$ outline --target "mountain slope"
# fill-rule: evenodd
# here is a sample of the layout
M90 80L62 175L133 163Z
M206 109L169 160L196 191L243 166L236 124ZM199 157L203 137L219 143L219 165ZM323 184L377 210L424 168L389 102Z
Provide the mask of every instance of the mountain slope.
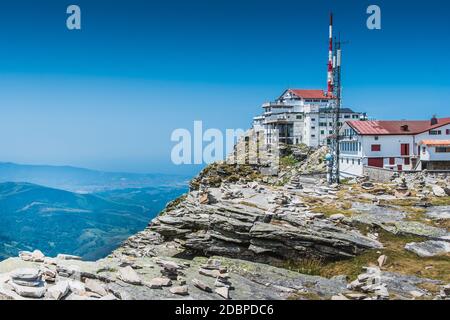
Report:
M17 255L18 251L39 248L46 254L51 256L63 252L79 255L88 260L94 260L105 256L115 248L125 239L132 234L145 228L149 220L157 214L170 199L183 193L186 189L178 187L161 189L157 188L149 188L159 195L155 202L151 196L141 198L137 205L133 204L133 195L136 190L114 191L113 197L109 198L108 191L100 194L79 194L27 183L10 183L0 183L0 259Z
M116 189L137 188L167 185L174 186L187 181L187 177L174 175L156 174L113 173L66 166L28 165L23 165L11 163L4 163L0 162L0 183L7 182L26 182L58 189L66 190L74 192L81 192L85 193Z

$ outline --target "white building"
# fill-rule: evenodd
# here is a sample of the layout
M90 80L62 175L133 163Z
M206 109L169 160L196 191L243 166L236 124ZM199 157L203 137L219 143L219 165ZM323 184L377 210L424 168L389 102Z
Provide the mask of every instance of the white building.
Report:
M333 134L333 115L331 111L332 104L335 100L333 96L327 94L322 90L310 90L288 89L274 102L267 103L263 104L264 113L260 116L254 118L253 127L256 130L263 130L266 135L267 142L270 143L274 135L278 131L280 142L288 144L299 144L303 143L312 147L316 147L329 144L328 137ZM341 108L341 126L344 121L351 120L358 120L366 118L363 113L354 112L348 108Z
M364 176L364 166L388 169L395 171L445 170L450 170L450 118L433 119L421 121L347 121L340 130L340 151L339 164L341 176L345 177Z

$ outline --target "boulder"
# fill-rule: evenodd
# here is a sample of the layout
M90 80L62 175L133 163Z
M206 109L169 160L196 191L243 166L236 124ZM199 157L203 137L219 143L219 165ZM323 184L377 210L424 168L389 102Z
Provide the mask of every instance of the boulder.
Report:
M421 257L433 257L433 256L445 254L450 252L450 242L442 241L431 240L419 243L409 243L405 245L405 249L414 253Z
M443 188L437 185L433 185L432 187L432 191L435 196L438 197L443 197L447 196L447 194Z
M70 280L69 283L69 287L71 292L77 295L82 296L86 294L86 289L85 285L82 282L74 280Z
M49 299L57 300L61 300L63 298L69 293L70 289L69 285L69 281L65 280L66 281L61 281L56 284L53 286L49 287L49 288L46 295Z
M103 285L98 281L90 279L86 279L85 282L85 288L87 291L95 293L99 295L100 296L106 296L108 293Z
M37 262L44 262L45 256L40 250L34 250L32 253L32 261Z

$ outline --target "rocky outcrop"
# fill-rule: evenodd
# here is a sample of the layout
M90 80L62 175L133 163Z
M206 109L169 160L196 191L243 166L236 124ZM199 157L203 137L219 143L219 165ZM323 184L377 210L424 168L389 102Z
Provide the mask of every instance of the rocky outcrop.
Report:
M175 240L181 242L183 247L194 254L210 255L220 255L265 262L275 259L290 260L299 260L308 257L314 257L326 260L337 260L352 257L368 249L380 248L381 244L377 241L364 236L358 231L340 223L334 219L329 219L319 215L313 215L300 203L292 203L295 197L287 192L279 193L268 188L263 190L235 185L230 187L240 189L243 196L229 200L228 191L220 188L211 188L207 190L217 201L212 204L202 204L199 200L199 193L194 191L189 194L185 201L181 203L174 209L154 219L148 230L160 234L167 241ZM271 197L274 203L268 203Z

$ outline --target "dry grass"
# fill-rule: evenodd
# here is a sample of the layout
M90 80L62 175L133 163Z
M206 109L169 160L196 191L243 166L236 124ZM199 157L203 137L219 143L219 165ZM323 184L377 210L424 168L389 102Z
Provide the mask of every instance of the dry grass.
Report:
M319 275L321 274L323 265L324 265L323 260L320 259L315 257L309 257L311 258L307 258L300 260L296 261L290 260L287 261L282 263L279 267L303 274L312 275Z
M322 276L330 277L344 274L350 277L351 280L355 279L362 271L363 266L377 265L377 259L382 254L388 257L387 264L383 266L383 270L433 279L441 280L447 283L450 282L450 255L439 256L430 258L421 258L414 254L404 249L405 243L425 241L425 239L419 237L407 236L397 236L384 231L378 231L380 235L380 240L386 248L382 249L369 251L352 259L348 260L330 263L322 267L321 272Z

